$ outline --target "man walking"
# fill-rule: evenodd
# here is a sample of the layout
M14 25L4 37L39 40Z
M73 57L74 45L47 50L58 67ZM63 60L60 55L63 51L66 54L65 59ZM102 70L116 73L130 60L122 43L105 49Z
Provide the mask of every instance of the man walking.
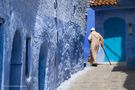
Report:
M97 58L97 54L100 44L103 49L104 47L104 41L102 36L97 32L96 32L95 28L91 28L91 32L89 36L88 35L88 39L90 44L91 49L90 47L90 62L92 65L93 66L97 66L96 60Z

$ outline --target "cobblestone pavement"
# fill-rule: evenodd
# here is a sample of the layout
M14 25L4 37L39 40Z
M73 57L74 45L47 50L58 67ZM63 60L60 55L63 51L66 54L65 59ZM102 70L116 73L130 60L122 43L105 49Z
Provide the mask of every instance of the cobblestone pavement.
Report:
M135 70L129 70L125 67L127 66L110 65L112 66L108 65L98 65L98 67L86 67L91 69L86 69L88 70L84 73L79 75L72 81L69 82L71 83L66 84L65 83L65 88L61 88L58 90L135 90ZM68 86L67 88L66 86L67 84Z

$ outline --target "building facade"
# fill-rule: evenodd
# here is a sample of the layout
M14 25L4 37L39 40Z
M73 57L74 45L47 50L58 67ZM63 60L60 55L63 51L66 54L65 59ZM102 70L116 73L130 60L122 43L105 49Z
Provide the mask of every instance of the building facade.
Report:
M135 42L134 44L135 38L135 18L134 20L135 12L135 1L133 0L90 0L90 8L95 12L90 12L95 14L95 21L93 22L88 23L95 23L95 27L98 32L104 37L105 50L108 56L112 63L113 62L127 62L128 67L135 67ZM103 58L102 62L107 62L107 58L104 54L104 60ZM99 55L99 57L101 56L103 55ZM89 27L88 31L90 29Z
M83 69L83 45L84 41L85 19L85 13L86 1L84 0L45 0L0 0L0 89L3 90L54 90L66 79L70 78L71 74Z

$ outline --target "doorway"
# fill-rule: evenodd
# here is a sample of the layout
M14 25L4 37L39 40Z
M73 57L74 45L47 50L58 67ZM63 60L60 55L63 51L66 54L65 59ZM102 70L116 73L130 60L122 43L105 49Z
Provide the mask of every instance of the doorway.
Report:
M9 90L20 90L21 78L22 77L21 73L22 63L21 58L22 48L22 44L21 35L19 31L17 30L15 33L13 40L12 49L11 59L10 68L10 73L9 86Z
M105 50L106 51L108 56L112 63L113 62L121 62L126 61L125 46L125 37L126 33L125 35L126 29L125 31L126 27L126 22L122 19L117 17L113 17L108 19L104 22L104 40L105 38L104 42ZM105 56L104 60L107 61L107 57Z
M38 67L39 65L38 70L38 90L44 90L45 86L45 81L46 69L46 65L48 50L48 46L47 42L45 42L41 45L40 49L39 58L39 63Z

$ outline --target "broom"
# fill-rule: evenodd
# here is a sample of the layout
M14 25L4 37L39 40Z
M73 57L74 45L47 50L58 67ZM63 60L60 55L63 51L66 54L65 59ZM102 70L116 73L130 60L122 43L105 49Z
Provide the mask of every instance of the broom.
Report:
M108 61L109 61L109 64L112 65L109 59L109 57L108 57L106 52L104 48L103 49Z

